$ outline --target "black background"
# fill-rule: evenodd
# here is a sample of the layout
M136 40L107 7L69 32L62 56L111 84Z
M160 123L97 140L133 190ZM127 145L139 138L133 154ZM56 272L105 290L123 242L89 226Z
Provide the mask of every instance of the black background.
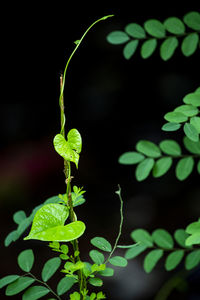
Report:
M150 177L142 183L137 183L134 176L134 168L118 165L118 156L126 151L133 150L138 139L148 139L157 143L166 138L175 138L181 143L182 133L164 133L160 129L163 124L163 115L181 103L183 96L199 87L199 51L187 58L181 55L180 47L167 63L160 59L158 50L147 60L142 60L138 50L129 62L122 57L123 46L114 46L107 43L106 35L113 30L122 30L130 22L142 23L148 19L156 18L162 21L169 16L181 17L187 12L199 9L190 2L181 7L164 3L148 6L143 3L124 3L117 5L95 4L95 7L80 3L69 4L61 3L43 5L29 2L25 5L5 5L2 11L3 18L1 44L2 85L0 126L1 134L0 165L0 181L1 259L1 277L19 272L16 261L18 253L25 248L32 247L36 254L35 273L39 271L47 256L51 256L50 250L44 248L44 243L19 241L5 249L2 241L14 227L12 216L15 211L23 209L29 214L34 207L49 197L65 191L62 159L55 153L52 144L53 137L60 131L60 120L58 103L59 93L59 77L74 46L73 42L80 38L89 25L104 15L114 14L116 16L97 24L88 34L70 63L66 79L65 95L66 129L77 128L81 133L83 140L83 148L78 172L73 168L74 184L85 187L87 203L77 209L78 218L86 223L87 231L80 241L84 259L88 259L88 253L91 248L89 241L93 236L104 236L113 243L118 231L119 217L119 201L115 192L120 183L124 202L124 225L121 243L131 244L130 233L133 229L141 227L151 231L156 228L164 228L173 233L176 228L183 228L190 222L197 219L200 211L199 200L199 180L196 171L185 182L178 182L175 178L173 170L161 179L154 180ZM163 270L164 259L152 274L148 275L142 270L142 258L130 261L126 269L117 268L115 277L105 280L104 290L110 300L139 300L153 299L156 293L170 274ZM188 286L182 293L174 291L169 299L200 299L200 292L198 286L199 275L196 269L189 277ZM1 290L1 300L5 292Z

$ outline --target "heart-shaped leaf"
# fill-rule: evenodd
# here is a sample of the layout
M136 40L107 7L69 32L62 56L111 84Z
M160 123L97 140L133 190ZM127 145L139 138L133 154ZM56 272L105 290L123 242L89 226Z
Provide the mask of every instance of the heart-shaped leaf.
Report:
M69 212L66 206L58 204L48 204L40 208L35 215L31 229L29 235L24 240L35 239L45 241L54 241L65 242L73 240L81 236L85 230L85 224L80 221L76 221L69 224L65 225L64 224L69 214Z

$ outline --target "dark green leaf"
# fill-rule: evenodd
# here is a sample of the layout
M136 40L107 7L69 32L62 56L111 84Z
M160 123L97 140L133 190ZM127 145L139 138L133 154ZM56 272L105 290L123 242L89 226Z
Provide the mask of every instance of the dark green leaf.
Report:
M133 151L131 152L127 152L123 154L120 156L118 161L120 164L129 165L136 164L140 162L145 158L143 154Z
M141 229L137 229L131 232L131 237L135 242L139 242L141 244L139 245L144 245L148 247L152 247L153 245L153 240L151 236L147 230Z
M162 126L162 130L165 131L174 131L178 130L181 126L181 124L177 123L169 122L167 123Z
M65 277L63 278L58 282L57 289L57 294L60 296L64 294L66 292L71 289L71 287L75 284L76 280L75 278L69 277Z
M146 256L144 260L144 270L148 273L150 273L156 265L157 263L163 255L164 253L162 249L155 249L151 251L146 255Z
M108 252L111 252L112 251L112 247L110 243L104 238L100 237L96 237L92 239L91 240L91 244L96 247L100 249L101 250Z
M187 157L180 159L176 166L176 177L181 181L186 179L192 172L194 165L194 159L191 157Z
M189 123L185 123L183 129L185 134L190 140L194 142L198 142L199 140L199 134L195 127L191 124Z
M150 39L148 40L143 42L142 46L141 47L141 55L143 59L147 59L148 58L152 55L156 48L157 44L157 40L155 39Z
M26 215L24 211L22 211L22 210L17 212L13 215L13 219L16 224L20 224L25 218L26 220Z
M44 296L50 292L51 291L47 288L43 286L34 286L29 288L25 291L25 292L22 297L22 300L36 300Z
M0 279L0 288L1 288L13 282L21 276L18 275L8 275Z
M102 286L103 284L103 283L102 279L95 277L94 278L90 278L89 281L90 284L94 286Z
M171 17L169 18L164 21L164 25L167 31L173 34L178 34L176 35L183 34L185 31L185 26L183 22L179 19L175 17Z
M194 106L189 104L185 104L185 105L178 106L174 111L176 111L180 112L189 117L192 117L198 114L199 111L198 111L197 107Z
M173 161L171 157L163 157L159 159L155 162L152 173L155 178L161 177L162 176L167 173L167 172L170 168L172 165Z
M135 38L142 39L146 37L145 31L144 31L143 27L135 23L132 23L128 24L125 28L126 33L128 33L131 37Z
M163 43L161 44L160 49L160 55L163 60L166 61L172 57L175 51L178 46L179 43L177 38L175 37L167 37L169 38L165 39Z
M142 153L143 154L144 154L149 157L156 158L160 157L161 153L159 147L157 145L150 141L146 140L143 140L139 141L136 145L136 149L137 151Z
M176 123L180 123L185 122L188 120L188 117L183 114L184 113L174 111L172 112L168 112L168 113L164 115L164 119L170 122Z
M133 40L129 42L125 45L125 46L123 50L123 54L124 56L127 60L131 58L135 52L137 48L139 42L137 41L139 40Z
M196 129L199 134L200 132L200 117L195 116L190 119L190 124L192 124Z
M200 261L200 250L198 249L199 250L195 250L191 252L186 256L185 263L185 267L187 270L191 270L192 269L198 265L199 265Z
M164 249L173 249L174 243L173 239L170 233L163 229L157 229L153 231L152 236L153 239L156 244L160 247Z
M148 158L144 159L142 162L141 161L138 165L135 172L136 178L138 181L142 181L146 179L149 175L154 165L154 159L152 158Z
M91 250L89 253L89 255L93 261L94 263L99 264L103 264L104 262L104 255L98 251L96 250Z
M200 160L197 164L197 171L200 175Z
M18 259L18 264L21 269L26 272L30 272L30 271L32 268L34 261L34 255L32 250L30 249L28 249L23 251L19 254Z
M114 31L110 33L107 37L107 41L112 44L122 44L130 40L129 36L124 32L122 31Z
M61 259L59 257L55 257L50 259L44 264L41 275L42 276L42 280L45 282L49 280L54 274L58 269L59 268L61 263Z
M163 24L159 21L155 19L151 19L149 20L144 23L144 27L147 32L151 35L157 38L161 38L165 37L165 29Z
M193 154L200 154L200 141L196 142L191 141L188 137L184 137L183 141L184 143L185 148L190 152Z
M147 249L147 246L143 245L139 245L141 244L134 246L126 251L125 256L126 259L132 259L134 258L143 252Z
M35 280L36 279L32 279L34 278L23 276L25 277L21 277L16 280L7 286L6 291L6 296L11 296L15 295L19 293L25 289L32 284Z
M8 247L12 242L17 240L19 237L18 232L17 234L17 230L13 230L15 231L10 232L5 239L4 243L5 247Z
M180 156L181 154L181 148L177 142L173 140L165 140L161 142L160 142L159 146L160 148L165 154L175 156Z
M200 106L200 93L196 93L196 92L194 93L190 93L186 95L183 99L183 101L184 103L192 105L196 107Z
M109 259L109 263L110 263L115 266L124 267L128 266L127 265L127 261L126 258L119 256L115 256Z
M174 237L176 241L181 247L185 248L186 246L185 242L186 242L187 237L189 236L185 231L184 229L177 229L174 234Z
M198 45L199 39L199 35L196 33L191 33L183 39L181 46L182 53L187 57L193 54L196 50Z
M181 261L184 255L184 250L177 250L173 252L168 255L165 262L165 269L168 271L170 271L176 268L177 266Z
M191 28L195 30L200 30L200 16L199 12L192 11L192 12L187 13L184 17L184 19L183 19L186 25Z

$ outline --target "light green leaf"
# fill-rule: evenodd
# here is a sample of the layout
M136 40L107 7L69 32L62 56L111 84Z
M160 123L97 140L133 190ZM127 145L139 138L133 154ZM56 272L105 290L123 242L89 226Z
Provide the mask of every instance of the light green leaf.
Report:
M186 244L187 246L198 245L200 244L200 233L196 233L191 235L186 239Z
M174 237L176 241L181 247L186 248L186 240L189 235L188 235L184 229L177 229L174 234Z
M200 261L200 250L198 249L199 250L195 250L191 252L186 256L185 263L185 267L187 270L191 270L192 269L198 265L199 265Z
M174 111L172 112L168 112L168 113L164 115L164 119L170 122L176 123L180 123L185 122L188 120L188 117L183 114L184 113Z
M36 300L48 294L50 291L49 289L43 286L35 286L28 288L25 292L22 297L22 300Z
M146 255L146 256L144 260L144 270L148 273L150 273L156 265L157 263L163 255L164 253L162 249L155 249L151 251Z
M39 209L35 215L31 229L29 235L23 239L27 240L32 239L36 239L44 241L54 241L65 242L73 240L79 237L84 233L85 229L85 224L80 221L76 221L71 223L64 226L65 221L69 214L69 212L66 206L58 204L48 204L43 206Z
M169 123L165 123L162 127L161 129L164 131L174 131L178 130L181 126L182 125L178 123L168 122Z
M123 153L119 158L118 162L121 164L128 165L136 164L140 162L145 158L143 154L133 151L131 151L129 152Z
M19 278L21 276L17 275L8 275L0 279L0 288L1 288L13 282Z
M189 117L192 117L198 114L199 110L197 109L198 108L192 105L186 104L184 105L178 106L174 111L182 112L185 115Z
M151 19L149 20L144 23L144 27L147 32L154 37L158 38L162 38L165 37L165 29L163 24L159 21L155 19Z
M200 159L199 162L197 164L197 171L200 175Z
M32 250L30 249L29 249L22 251L18 256L18 264L21 269L26 272L30 272L30 271L32 268L34 261L34 255Z
M67 139L71 149L75 150L78 153L80 153L82 149L82 139L80 134L78 130L76 129L71 129L68 133L67 135Z
M24 276L19 278L7 286L6 291L6 296L11 296L15 295L19 293L31 285L31 284L36 280L30 277Z
M134 258L143 252L147 249L147 246L146 246L142 244L137 244L139 245L134 246L126 251L125 256L126 259L132 259Z
M152 247L153 245L153 240L151 236L147 230L143 229L137 229L131 232L131 237L135 242L139 242L141 244L139 245L144 245L148 247Z
M199 140L199 134L195 127L191 124L189 123L185 123L183 129L185 134L190 140L194 142L198 142Z
M198 45L199 39L199 35L196 33L191 33L187 35L183 40L181 46L182 53L187 57L192 55L196 50Z
M194 165L194 159L191 157L186 157L181 159L180 159L176 166L176 171L175 169L176 175L176 177L181 181L186 179L192 172Z
M149 175L154 165L154 159L152 158L148 158L144 159L142 162L141 161L138 165L135 172L136 178L138 181L142 181L146 179Z
M75 293L70 294L70 300L80 300L81 298L80 294L77 292L73 292Z
M76 279L71 277L66 277L62 278L58 283L57 288L57 294L60 296L64 294L66 292L71 289L72 286L76 283Z
M164 25L167 31L173 34L178 34L176 35L183 34L185 31L185 26L183 22L179 19L175 17L169 17L171 18L167 18L164 22Z
M167 231L163 229L157 229L153 231L152 236L153 239L156 244L160 247L164 249L173 249L174 243L173 239L170 233Z
M109 259L109 263L110 263L115 266L124 267L126 267L128 262L127 262L126 258L119 256L115 256Z
M181 154L181 148L180 146L176 141L168 139L169 140L165 140L161 142L160 142L159 146L160 148L165 154L175 156L180 156Z
M49 280L54 274L58 269L59 268L61 263L61 259L59 257L55 257L50 259L44 264L41 275L42 276L42 280L45 282Z
M187 137L184 137L183 142L186 149L193 154L198 154L196 155L200 154L200 141L196 142L192 141Z
M156 158L160 157L161 153L159 147L157 145L150 141L146 140L143 140L139 141L136 145L136 149L137 151L142 153L143 154L144 154L149 157Z
M123 54L124 56L127 60L131 58L135 52L137 48L139 41L137 40L133 40L129 42L125 45L125 46L123 50Z
M163 41L160 47L160 55L163 60L166 61L172 57L175 51L179 44L178 39L175 37L169 37Z
M126 33L130 35L131 37L139 39L142 39L146 37L146 34L143 28L143 27L138 24L134 23L129 23L131 24L128 24L125 28Z
M22 210L17 212L13 215L13 219L15 223L19 225L25 218L26 220L26 215L24 211L22 211Z
M107 40L109 43L117 45L118 44L122 44L130 40L129 36L124 32L122 31L115 31L111 32L109 35L108 33Z
M152 55L156 48L157 44L157 40L155 39L151 39L144 41L141 47L141 55L143 59L147 59L148 58Z
M168 271L170 271L176 268L183 258L184 256L184 250L177 250L175 251L174 251L167 256L165 263L165 269Z
M75 163L78 168L79 154L77 154L81 152L82 142L80 134L76 129L71 129L73 130L70 130L67 136L68 140L66 141L62 134L57 134L54 139L53 141L56 152L63 157L66 161L70 161Z
M105 259L103 254L96 250L91 250L89 253L90 258L94 261L93 262L99 265L104 263L104 259Z
M190 93L186 95L183 99L183 101L184 103L192 105L196 107L200 106L200 93L196 93L196 92L194 93Z
M186 229L186 232L189 234L199 233L200 235L200 222L198 221L196 222L194 222L188 225Z
M102 271L98 272L99 275L107 277L110 277L114 275L114 270L112 268L106 267L106 269Z
M92 239L91 240L91 244L96 247L100 249L101 250L108 252L111 252L112 251L112 247L110 243L104 238L100 237L96 237Z
M195 116L190 119L190 124L192 124L196 129L199 134L200 132L200 117Z
M194 30L200 30L200 16L199 12L192 11L192 12L187 13L184 17L183 19L186 25Z
M95 277L94 278L90 278L89 281L90 284L94 286L98 286L99 287L103 285L103 283L102 279Z
M152 173L155 178L161 177L162 176L167 173L167 172L170 168L172 165L173 161L171 157L163 157L159 159L155 162Z

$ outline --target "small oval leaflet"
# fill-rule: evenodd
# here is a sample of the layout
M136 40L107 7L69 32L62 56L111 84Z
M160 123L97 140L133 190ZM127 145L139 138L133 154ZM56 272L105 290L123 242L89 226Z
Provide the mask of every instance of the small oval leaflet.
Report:
M136 179L139 181L142 181L146 179L149 175L154 165L154 159L152 158L148 158L144 159L142 162L141 161L138 165L135 172Z
M18 264L21 269L26 272L30 272L30 271L32 268L34 261L34 255L32 250L30 249L29 249L22 251L18 256Z
M151 236L147 230L143 229L139 229L141 228L137 229L131 232L131 237L135 242L139 242L141 244L139 245L144 245L148 247L152 247L153 245L153 240Z
M133 40L131 41L125 45L124 49L123 50L123 54L124 56L127 60L131 58L135 52L139 43L139 41L137 40Z
M111 245L105 238L101 237L96 237L92 239L91 240L91 244L96 247L102 250L107 252L111 252L112 251L112 247Z
M136 246L131 248L126 251L125 256L126 259L132 259L136 257L147 249L147 246L139 244L137 245Z
M136 150L149 157L155 158L160 157L161 153L159 147L157 145L150 141L146 140L143 140L139 141L136 145Z
M1 288L13 282L21 276L18 275L8 275L0 279L0 288Z
M168 132L173 131L174 131L178 130L181 126L181 124L177 123L169 122L167 123L166 123L163 125L161 129L164 131L170 131Z
M200 141L196 142L195 142L191 140L187 137L183 137L185 138L183 140L185 148L190 152L194 154L198 154L196 155L200 154Z
M170 168L172 165L173 161L171 157L163 157L159 159L155 162L152 172L152 175L156 178L160 177L167 173L167 172Z
M166 249L173 249L174 243L173 239L170 233L167 231L163 229L157 229L153 231L152 236L153 239L156 244L160 247Z
M115 256L109 259L109 263L110 263L115 266L124 267L126 267L128 262L127 261L124 257L119 256Z
M141 47L141 55L143 59L147 59L148 58L153 54L156 49L157 45L157 40L155 39L150 39L148 40L143 42L142 46Z
M128 41L129 41L130 38L129 37L125 32L121 31L115 31L111 32L109 35L108 33L107 40L109 43L117 45L118 44L122 44Z
M187 13L184 17L184 21L188 27L192 28L194 30L200 30L200 13L195 11L194 11Z
M144 270L148 273L150 273L156 265L163 255L164 253L165 252L161 249L155 249L151 251L146 255L146 256L144 260Z
M184 250L180 249L182 250L178 250L174 251L167 256L165 263L165 267L167 271L170 271L176 268L183 258L184 256Z
M128 152L127 152L123 154L119 157L119 160L118 160L120 164L129 165L136 164L140 162L145 158L143 154L133 151L131 152L132 151Z
M49 289L43 286L35 286L28 288L25 292L22 297L22 300L36 300L48 294L50 291Z
M98 251L96 250L91 250L89 253L89 255L93 261L94 263L99 264L103 264L104 262L104 255Z
M41 276L42 274L42 280L45 282L47 282L54 274L58 269L59 268L61 263L61 259L59 257L55 257L50 259L44 264L42 271Z
M192 55L196 50L198 46L199 38L198 34L196 33L191 33L183 39L181 46L182 53L187 57Z
M199 134L197 130L193 125L189 123L185 123L183 129L185 134L190 140L194 142L198 142L199 140Z
M166 61L172 57L175 51L179 44L178 39L175 37L169 37L161 44L160 49L160 55L163 60Z
M186 270L190 270L197 266L199 264L200 260L200 250L198 249L199 250L195 250L189 253L186 257L185 262L185 266Z
M67 277L62 278L58 283L57 288L57 293L60 297L62 295L69 290L70 290L73 285L77 282L75 278Z
M185 31L185 26L183 22L178 18L174 17L169 17L171 18L167 18L164 22L164 25L167 31L168 31L173 34L183 34Z
M176 171L175 169L176 175L176 177L181 181L186 179L192 172L194 165L194 159L191 157L186 157L179 160L176 166Z
M164 153L168 155L177 156L181 155L181 148L179 144L174 140L173 140L167 139L169 140L164 140L159 144L160 148Z
M172 112L168 112L168 113L164 115L164 119L170 122L176 123L180 123L185 122L188 120L188 117L183 114L184 113L174 111Z
M15 295L19 293L31 285L31 284L36 280L30 277L24 276L22 277L21 277L16 280L7 286L6 291L6 296L11 296Z
M143 28L143 27L138 24L134 23L132 23L128 24L125 28L126 33L128 33L131 37L135 38L142 39L146 37L146 34Z
M181 247L185 248L187 247L186 244L186 240L189 235L188 235L184 229L177 229L174 234L174 237L179 246L181 246Z
M163 24L159 21L155 19L151 19L149 20L144 23L144 27L147 32L151 35L157 38L161 38L165 37L165 29Z

